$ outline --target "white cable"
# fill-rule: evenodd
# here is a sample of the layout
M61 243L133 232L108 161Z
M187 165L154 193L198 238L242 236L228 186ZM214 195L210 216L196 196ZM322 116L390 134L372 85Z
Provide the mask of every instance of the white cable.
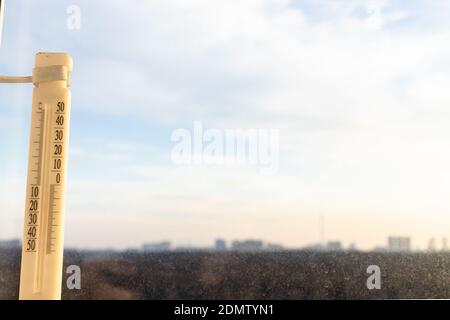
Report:
M0 76L0 83L29 83L33 82L33 78L30 76Z

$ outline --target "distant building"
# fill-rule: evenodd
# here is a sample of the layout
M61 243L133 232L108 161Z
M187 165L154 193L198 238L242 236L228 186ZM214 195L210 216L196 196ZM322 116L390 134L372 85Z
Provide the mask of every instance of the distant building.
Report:
M246 251L250 252L255 251L259 251L263 250L263 241L257 240L247 240L243 241L233 241L232 244L232 250L235 251Z
M143 251L150 252L159 252L170 251L171 249L171 243L167 241L163 242L157 243L147 243L143 245Z
M0 248L20 248L21 246L21 244L20 240L15 239L13 240L6 240L0 241Z
M381 246L377 246L371 251L376 252L386 252L386 248Z
M411 250L411 239L408 237L389 237L388 240L388 251L393 252L407 252Z
M189 253L198 252L209 252L211 251L211 247L200 247L189 245L182 245L174 248L173 251L178 252L191 252Z
M446 252L449 250L448 243L448 239L445 237L444 236L441 240L441 247L439 247L438 242L439 239L433 238L430 239L428 245L428 251L431 252L435 252L439 251Z
M357 247L355 243L351 243L348 248L348 251L352 251L352 252L354 251L358 251Z
M227 248L226 241L223 239L217 239L215 242L215 250L218 251L223 251L227 250Z
M302 249L302 250L309 251L330 251L328 252L335 251L343 251L343 247L341 242L339 241L330 241L323 245L322 243L318 243L307 246L303 248Z
M448 241L447 238L443 237L445 238L442 238L442 251L448 251L449 249L448 245Z
M327 251L342 251L343 249L342 245L340 241L330 241L326 244L325 249Z
M265 250L270 251L282 251L286 249L281 245L279 244L273 244L269 243L265 248Z
M306 247L301 248L301 250L308 251L323 251L324 248L322 244L320 243L316 243L318 244L313 244L305 246Z
M432 252L436 251L436 242L435 238L431 238L428 244L428 251Z

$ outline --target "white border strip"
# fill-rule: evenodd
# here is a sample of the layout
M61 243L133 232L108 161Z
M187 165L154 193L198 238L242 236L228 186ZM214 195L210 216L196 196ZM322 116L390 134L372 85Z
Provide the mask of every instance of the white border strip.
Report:
M3 19L4 9L4 4L5 0L0 0L0 46L1 48L2 36Z

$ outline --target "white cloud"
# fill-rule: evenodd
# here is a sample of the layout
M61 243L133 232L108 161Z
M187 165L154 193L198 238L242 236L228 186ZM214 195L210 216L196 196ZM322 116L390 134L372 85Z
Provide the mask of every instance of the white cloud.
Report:
M406 34L388 29L375 33L365 27L366 19L354 17L346 6L334 6L337 19L319 23L309 22L300 9L292 7L288 1L269 1L257 0L238 4L232 1L190 1L181 5L178 1L148 2L129 7L119 21L105 19L91 25L89 21L91 37L103 40L101 48L88 61L81 57L75 79L75 98L82 107L111 112L143 115L171 124L178 124L195 119L206 119L213 122L231 125L238 123L267 123L284 126L289 118L294 122L303 116L337 122L366 122L404 114L402 93L406 90L398 85L399 81L420 77L420 73L439 68L448 61L448 32ZM112 16L126 7L122 1L110 2L105 15ZM377 11L390 22L391 12L383 13L387 2ZM94 85L83 79L91 79Z

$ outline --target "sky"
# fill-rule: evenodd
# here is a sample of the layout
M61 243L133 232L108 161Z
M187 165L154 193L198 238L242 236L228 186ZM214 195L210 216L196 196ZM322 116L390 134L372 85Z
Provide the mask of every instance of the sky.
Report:
M41 51L67 51L73 56L71 132L67 189L66 245L80 248L116 248L139 247L142 243L169 240L178 245L207 246L219 237L229 240L255 238L295 248L320 241L319 216L325 216L325 240L340 240L346 245L355 242L362 250L385 244L389 235L411 235L414 247L425 248L430 237L449 237L450 137L450 40L449 2L444 0L383 0L377 1L327 0L190 0L140 1L132 4L124 0L81 1L16 0L6 3L0 61L0 75L30 75L35 53ZM21 237L23 221L32 85L2 85L0 89L0 239ZM200 121L205 129L225 130L244 129L277 130L279 163L276 172L264 175L257 165L175 164L171 157L174 146L173 133L180 128L193 132L196 121ZM73 17L72 4L80 11L80 29L71 29L67 24Z

